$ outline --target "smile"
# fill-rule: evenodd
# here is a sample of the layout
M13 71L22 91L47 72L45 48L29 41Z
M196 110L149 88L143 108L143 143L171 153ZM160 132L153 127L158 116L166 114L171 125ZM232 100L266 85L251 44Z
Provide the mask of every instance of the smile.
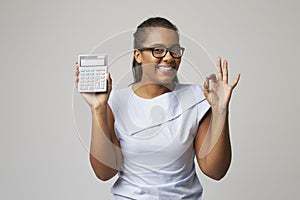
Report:
M174 69L173 68L172 66L168 66L158 65L157 68L159 71L164 72L170 72Z

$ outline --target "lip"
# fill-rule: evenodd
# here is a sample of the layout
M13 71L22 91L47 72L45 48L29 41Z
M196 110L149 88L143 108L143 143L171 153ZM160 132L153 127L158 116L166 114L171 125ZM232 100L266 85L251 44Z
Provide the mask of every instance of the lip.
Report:
M174 66L166 65L157 65L156 67L158 71L164 74L169 74L173 72L175 68Z
M175 66L173 65L157 65L156 68L160 68L171 69L175 69Z
M171 68L175 68L175 66L173 65L164 65L158 64L157 67L162 67Z

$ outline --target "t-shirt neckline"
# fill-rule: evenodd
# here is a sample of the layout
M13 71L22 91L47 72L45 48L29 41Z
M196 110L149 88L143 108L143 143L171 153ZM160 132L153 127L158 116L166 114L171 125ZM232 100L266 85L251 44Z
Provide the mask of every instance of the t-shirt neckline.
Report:
M153 98L145 98L140 96L135 93L133 88L133 84L129 87L132 94L135 98L146 101L153 101L155 100L163 97L166 96L173 94L173 92L177 90L178 86L178 85L176 82L175 85L174 89L169 92L166 92Z

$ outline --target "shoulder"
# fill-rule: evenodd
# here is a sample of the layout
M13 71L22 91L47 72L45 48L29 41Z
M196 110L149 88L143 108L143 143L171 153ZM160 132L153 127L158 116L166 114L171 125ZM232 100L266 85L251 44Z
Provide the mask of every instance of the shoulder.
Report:
M124 95L126 96L131 94L132 91L130 85L129 87L123 88L117 88L112 90L109 98L112 99L117 98L124 97Z
M112 90L110 95L108 101L109 106L113 109L118 107L118 105L122 105L122 102L127 100L129 98L125 98L129 96L130 96L132 91L130 86L125 88L120 88L114 89Z
M204 100L205 98L203 91L200 85L194 84L177 84L174 91L176 94L182 98L190 98L194 99L198 101Z
M186 108L195 108L197 111L197 115L196 120L197 118L197 124L199 124L202 119L210 108L210 105L206 99L205 94L204 96L203 90L200 85L192 84L179 84L176 88L180 97L181 101L183 105L186 105Z

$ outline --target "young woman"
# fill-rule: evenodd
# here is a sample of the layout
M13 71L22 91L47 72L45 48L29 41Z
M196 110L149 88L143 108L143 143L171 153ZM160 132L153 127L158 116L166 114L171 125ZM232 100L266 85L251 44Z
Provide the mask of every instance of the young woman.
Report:
M133 74L135 82L127 88L112 91L112 82L110 74L107 78L108 84L108 93L80 93L90 106L92 117L92 131L90 151L90 162L97 177L102 180L108 180L118 174L118 179L112 189L113 199L201 199L202 187L196 175L194 158L196 157L198 165L204 174L216 180L220 180L226 174L231 162L231 148L228 121L228 107L232 92L240 79L238 74L232 84L228 84L228 63L218 58L216 65L217 69L217 75L211 74L204 83L204 88L191 84L179 84L176 75L185 49L180 46L178 30L171 22L163 18L157 17L148 19L138 26L134 36L134 45ZM77 88L79 73L77 63L75 84Z

